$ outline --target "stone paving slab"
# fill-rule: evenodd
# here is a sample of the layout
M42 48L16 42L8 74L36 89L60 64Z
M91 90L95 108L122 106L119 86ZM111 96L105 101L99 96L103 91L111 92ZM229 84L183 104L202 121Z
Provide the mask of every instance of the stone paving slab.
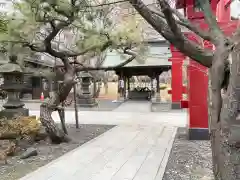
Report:
M187 123L187 119L188 119L186 111L174 111L154 112L150 112L151 103L147 101L129 101L120 105L119 107L112 111L83 111L79 110L78 114L79 118L79 123L84 124L95 124L118 125L128 125L135 124L146 125L150 125L154 126L159 124L164 125L183 127L186 127ZM65 112L66 122L70 124L75 124L75 112L66 110ZM60 118L57 112L53 112L52 117L56 122L60 122ZM30 115L36 115L38 118L40 113L39 110L30 110Z
M58 159L30 174L20 179L21 180L63 180L67 179L72 180L141 180L161 180L164 172L173 141L177 128L162 125L156 126L150 126L131 124L133 125L121 125L114 128L74 150L66 154Z
M149 101L134 101L130 100L132 101L127 101L123 103L117 108L112 111L119 112L139 112L144 113L151 112L151 102Z
M187 116L187 112L181 111L157 112L142 113L140 112L118 112L110 111L106 112L100 111L80 111L79 113L78 111L79 119L79 123L82 124L94 124L117 125L128 125L135 124L153 126L160 125L173 126L182 127L186 127L188 118ZM66 119L66 123L73 124L75 124L75 113L72 111L66 111L65 114ZM52 116L56 123L61 121L57 112L53 112ZM34 115L38 117L40 113L39 110L30 110L30 115Z

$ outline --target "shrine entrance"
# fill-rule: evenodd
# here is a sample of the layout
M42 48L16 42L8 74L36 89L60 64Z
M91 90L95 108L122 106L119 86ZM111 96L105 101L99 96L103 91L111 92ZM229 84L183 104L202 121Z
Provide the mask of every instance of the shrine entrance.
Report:
M167 71L171 69L171 65L158 65L154 66L127 66L121 67L114 69L119 78L119 82L118 89L119 87L120 98L124 100L151 100L156 99L154 100L160 101L160 86L159 77L162 72ZM141 81L143 82L133 83L134 81L133 76L145 76L145 78Z
M119 53L115 51L109 51L107 57L101 67L116 67L110 70L116 71L115 72L118 77L118 84L116 90L116 92L118 88L118 100L122 101L129 100L142 100L147 101L152 100L152 101L156 100L160 101L160 82L159 77L162 72L170 70L172 66L172 62L167 61L172 56L171 51L169 47L169 43L165 40L157 40L147 40L144 44L148 50L143 55L139 55L136 59L128 63L123 66L117 66L123 63L128 59L127 55L123 57L119 55ZM140 76L144 76L141 82L136 83L134 81L134 77L138 77Z

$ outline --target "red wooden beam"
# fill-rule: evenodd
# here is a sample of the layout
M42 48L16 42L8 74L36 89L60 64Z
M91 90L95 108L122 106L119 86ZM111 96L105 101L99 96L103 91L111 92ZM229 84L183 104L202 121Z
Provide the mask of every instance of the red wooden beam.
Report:
M170 89L169 91L168 89L168 94L172 94L172 89Z
M181 100L181 108L189 108L189 101L187 100Z

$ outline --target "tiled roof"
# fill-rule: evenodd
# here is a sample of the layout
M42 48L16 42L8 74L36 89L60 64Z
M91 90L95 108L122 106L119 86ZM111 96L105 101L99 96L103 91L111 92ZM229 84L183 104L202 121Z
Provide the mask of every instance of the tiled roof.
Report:
M166 42L165 44L161 44L149 45L149 49L147 53L139 61L135 60L134 60L123 67L127 67L146 66L159 66L172 65L170 64L172 63L167 60L172 56L170 51L169 46ZM114 52L108 52L108 54L102 66L105 67L112 67L124 62L129 56L125 58L122 58L118 53L113 51Z

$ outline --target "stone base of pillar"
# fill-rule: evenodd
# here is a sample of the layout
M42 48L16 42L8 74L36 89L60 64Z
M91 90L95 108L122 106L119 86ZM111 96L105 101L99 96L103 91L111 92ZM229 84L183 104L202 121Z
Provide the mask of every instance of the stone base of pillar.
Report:
M17 101L8 101L4 104L3 105L4 108L9 109L19 109L20 107L20 109L24 107L24 103L19 100L15 100Z
M181 103L179 102L172 102L171 107L171 109L175 109L173 110L179 109L183 109L181 107Z
M209 132L208 128L190 128L188 131L188 136L189 140L210 140Z
M98 105L98 102L97 104L96 99L89 96L87 96L81 95L83 96L79 96L77 99L77 105L80 107L94 107Z
M15 109L5 109L1 111L0 112L0 118L4 118L4 117L8 119L14 118L13 117L18 115L23 116L29 116L29 109L23 108L17 108Z
M161 102L161 98L160 97L156 97L155 100L155 101L160 103Z

